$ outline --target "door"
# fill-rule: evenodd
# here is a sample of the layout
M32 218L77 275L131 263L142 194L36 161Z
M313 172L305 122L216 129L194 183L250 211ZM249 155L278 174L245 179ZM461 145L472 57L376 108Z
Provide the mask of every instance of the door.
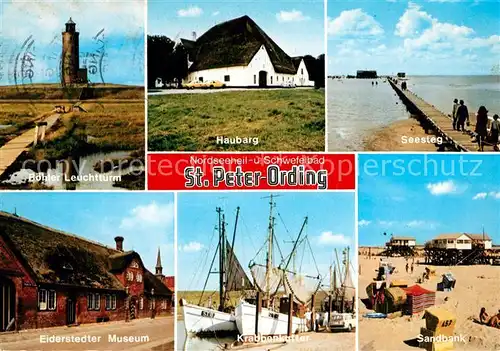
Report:
M267 72L265 71L260 71L259 74L259 87L266 87L267 85Z
M15 288L13 284L10 280L0 278L0 332L14 329L15 315Z
M74 297L68 297L66 304L66 319L67 325L70 325L75 324L76 320L76 302Z

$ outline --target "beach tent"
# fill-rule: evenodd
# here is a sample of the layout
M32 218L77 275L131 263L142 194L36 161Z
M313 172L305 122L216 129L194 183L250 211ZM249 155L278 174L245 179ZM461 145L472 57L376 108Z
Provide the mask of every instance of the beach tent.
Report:
M419 313L430 307L435 305L435 292L423 288L418 284L402 289L406 292L407 298L407 308L406 312L411 315L414 314Z

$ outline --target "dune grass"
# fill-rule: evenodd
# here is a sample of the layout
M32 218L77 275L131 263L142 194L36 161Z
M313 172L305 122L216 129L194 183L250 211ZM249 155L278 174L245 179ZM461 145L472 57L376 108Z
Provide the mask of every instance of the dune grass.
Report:
M324 151L325 131L325 99L324 90L306 89L281 89L279 90L258 90L232 91L201 94L177 94L149 97L148 130L148 147L150 151L194 151L198 150L259 151ZM259 137L259 145L223 145L215 143L217 136L232 137Z

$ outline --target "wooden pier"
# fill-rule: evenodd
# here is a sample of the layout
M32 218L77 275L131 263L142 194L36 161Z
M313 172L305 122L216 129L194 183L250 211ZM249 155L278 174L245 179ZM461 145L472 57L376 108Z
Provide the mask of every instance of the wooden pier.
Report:
M465 151L463 152L476 151L478 148L478 143L473 141L475 121L472 117L470 121L470 126L466 126L466 132L454 130L452 126L452 118L440 111L434 106L430 104L415 94L408 90L404 90L396 83L392 79L387 80L411 113L417 118L425 130L434 130L438 136L443 138L444 147L457 151ZM484 147L484 151L493 151L493 145L487 143Z

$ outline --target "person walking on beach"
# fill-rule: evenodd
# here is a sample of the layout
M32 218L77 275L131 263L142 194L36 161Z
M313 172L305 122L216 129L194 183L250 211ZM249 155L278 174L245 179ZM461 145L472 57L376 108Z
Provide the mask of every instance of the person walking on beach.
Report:
M458 99L454 99L453 107L452 112L452 121L453 130L456 130L457 128L457 111L459 106L458 101Z
M484 146L487 134L487 128L488 118L487 113L488 113L487 109L483 106L480 106L480 107L477 113L477 118L476 122L475 131L477 133L478 151L484 151Z
M406 273L408 273L409 269L409 265L407 261L406 266Z
M467 125L469 125L469 113L466 105L465 105L463 100L460 100L459 104L460 104L458 108L457 109L457 130L459 131L461 130L465 132L465 124L467 120Z
M494 150L497 151L499 150L498 145L498 137L499 139L500 124L499 117L496 113L493 117L493 120L491 124L490 133L490 138L492 143L494 147Z
M410 269L412 275L413 274L414 268L414 266L412 262Z

